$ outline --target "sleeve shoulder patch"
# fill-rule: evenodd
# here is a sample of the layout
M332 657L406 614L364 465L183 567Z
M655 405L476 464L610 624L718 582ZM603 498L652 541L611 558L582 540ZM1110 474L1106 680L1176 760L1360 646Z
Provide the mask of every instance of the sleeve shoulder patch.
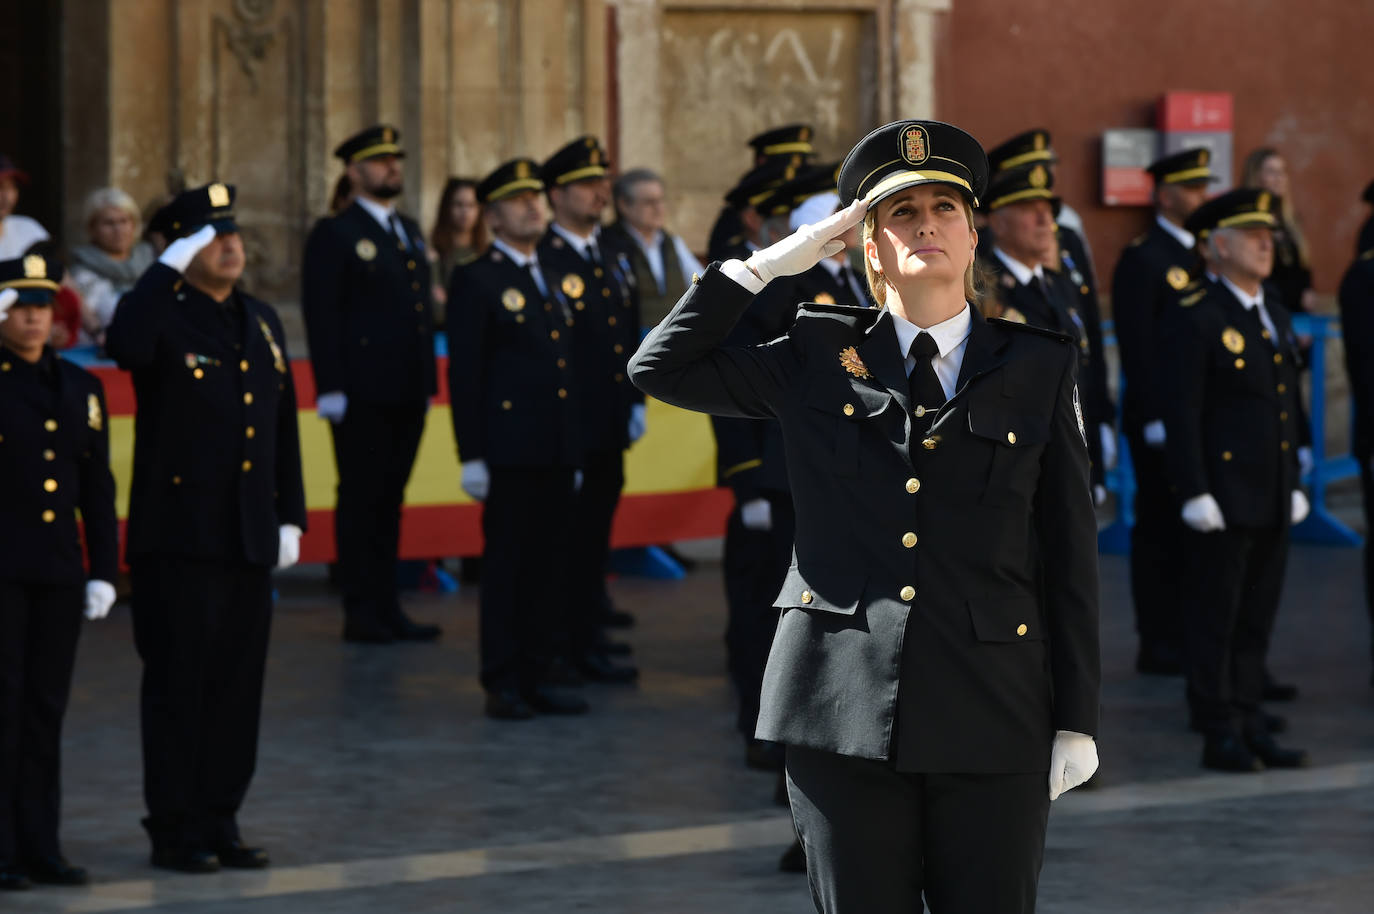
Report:
M1207 291L1205 288L1184 296L1179 301L1180 307L1189 308L1195 306L1206 297Z

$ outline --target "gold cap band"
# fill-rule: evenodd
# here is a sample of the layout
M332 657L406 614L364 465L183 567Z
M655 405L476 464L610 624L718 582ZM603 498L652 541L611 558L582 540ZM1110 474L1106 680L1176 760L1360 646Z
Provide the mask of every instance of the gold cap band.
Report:
M1217 223L1216 228L1227 228L1247 224L1265 225L1272 226L1278 224L1272 213L1255 211L1235 215L1221 219Z
M488 194L485 202L496 202L523 190L540 191L544 189L543 183L535 178L523 178L507 183L496 188Z
M1005 205L1024 200L1037 199L1052 200L1055 196L1051 190L1044 188L1028 188L1005 195L992 200L987 205L988 211L993 211Z
M1052 161L1053 155L1049 149L1044 150L1037 150L1022 154L1008 159L1001 163L998 170L1006 170L1022 164L1038 161Z
M910 170L896 172L887 176L864 194L864 198L872 203L874 199L910 185L925 183L950 183L962 188L972 194L972 189L968 180L949 172L929 170ZM975 198L974 206L978 205Z
M1161 179L1161 183L1178 183L1203 179L1209 179L1213 176L1209 167L1203 166L1165 174Z
M556 185L562 185L586 178L595 177L601 177L606 175L607 171L605 167L600 165L593 165L571 171L554 179Z
M762 155L774 155L788 153L803 153L808 154L814 152L814 147L808 142L789 142L765 146L762 150Z
M402 149L394 143L382 143L367 147L353 153L349 159L350 164L355 163L364 159L382 155L404 155Z

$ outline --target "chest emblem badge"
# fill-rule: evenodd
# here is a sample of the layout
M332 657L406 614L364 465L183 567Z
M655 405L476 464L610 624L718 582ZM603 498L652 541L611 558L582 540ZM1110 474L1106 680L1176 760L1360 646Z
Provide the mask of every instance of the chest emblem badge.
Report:
M284 353L276 341L267 323L259 316L258 321L260 330L270 348L273 356L275 370L284 375L288 370L284 358Z
M501 293L501 303L506 310L512 312L518 312L524 309L525 305L525 298L521 292L514 288L508 288Z
M845 370L854 376L863 379L872 378L871 374L853 346L841 351L839 358L840 363Z
M355 246L355 252L360 259L364 261L372 261L377 256L377 249L375 244L370 239L364 238L358 241Z
M563 279L561 283L562 290L569 298L576 299L580 299L583 295L585 291L585 283L581 276L575 273L569 273Z
M1232 327L1228 326L1223 330L1221 340L1226 349L1232 353L1238 355L1244 351L1245 347L1245 338L1239 331Z
M1189 280L1188 272L1179 266L1171 266L1167 272L1165 277L1168 284L1176 291L1180 291L1187 287Z
M88 425L92 430L99 431L102 429L103 421L103 413L98 396L92 392L87 399L87 407L88 415L87 419Z

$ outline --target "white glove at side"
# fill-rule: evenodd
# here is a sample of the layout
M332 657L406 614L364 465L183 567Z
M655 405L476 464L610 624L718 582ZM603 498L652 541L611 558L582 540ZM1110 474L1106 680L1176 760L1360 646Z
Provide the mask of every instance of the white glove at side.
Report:
M463 491L476 501L484 501L489 492L490 484L490 476L488 468L484 460L479 459L463 462L461 466L461 476L460 485Z
M575 493L580 491L582 487L584 479L584 472L580 469L574 471L573 488Z
M303 531L297 526L289 524L279 526L279 555L277 569L286 569L298 563L300 554L300 541Z
M1225 530L1225 521L1219 505L1210 493L1205 493L1187 500L1182 507L1182 519L1190 528L1204 533Z
M1308 499L1303 491L1295 489L1291 495L1291 524L1296 525L1302 522L1310 514L1310 504Z
M1298 449L1297 454L1300 472L1301 477L1307 477L1312 471L1314 467L1314 461L1312 448L1308 446L1303 446Z
M1100 484L1095 484L1092 488L1093 499L1095 507L1101 507L1105 502L1108 494L1106 487Z
M19 294L17 289L11 288L0 291L0 323L7 319L8 315L8 311L17 299Z
M752 531L768 531L772 529L771 504L766 499L756 498L744 503L740 507L741 521L745 528Z
M348 402L346 393L339 391L332 391L317 395L317 415L333 424L337 424L343 420L346 414Z
M792 234L766 248L754 252L745 263L765 285L775 278L803 273L824 259L844 250L844 242L837 237L864 219L867 203L861 199L855 201L849 206L812 225L802 225Z
M1086 782L1098 769L1098 756L1094 739L1087 735L1072 731L1058 730L1053 741L1049 775L1049 797L1052 802L1066 792Z
M108 614L116 598L116 591L112 584L103 580L93 579L88 581L86 587L84 617L88 620L95 620L104 619Z
M1149 447L1158 449L1165 445L1166 437L1166 432L1164 424L1162 420L1155 420L1146 424L1143 429L1143 435L1145 442Z
M1101 443L1102 464L1104 469L1110 470L1116 466L1118 458L1116 431L1113 426L1107 423L1100 423L1099 428Z
M645 433L647 429L646 416L646 409L644 404L632 404L628 425L628 435L631 443L638 441Z
M190 235L171 242L159 257L158 261L183 274L196 255L215 239L217 232L213 225L206 225Z

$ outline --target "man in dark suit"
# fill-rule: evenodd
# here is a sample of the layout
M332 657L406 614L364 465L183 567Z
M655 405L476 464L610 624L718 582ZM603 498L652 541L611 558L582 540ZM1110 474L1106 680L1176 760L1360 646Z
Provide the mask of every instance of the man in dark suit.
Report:
M135 642L144 664L141 696L145 792L154 866L190 872L267 867L267 853L241 843L237 815L254 773L272 602L271 570L295 564L306 519L294 385L282 325L271 306L237 289L245 258L233 213L234 187L217 183L184 192L173 201L167 223L175 239L120 302L107 333L107 352L132 375L137 402L133 475L125 550L132 573Z
M781 422L796 511L795 557L775 603L782 611L765 675L757 737L786 743L789 792L818 910L829 913L920 910L923 894L934 911L1032 911L1050 801L1095 770L1098 687L1096 532L1076 384L1077 351L1068 338L1024 325L984 320L972 305L973 205L987 188L987 161L975 140L956 127L929 121L901 121L879 128L854 147L840 173L841 212L750 257L712 267L647 339L631 363L632 378L648 393L687 409ZM802 272L843 247L837 236L864 217L865 256L880 309L806 304L787 336L749 349L722 345L732 326L770 279Z
M102 385L94 375L63 359L47 344L61 267L38 254L0 263L0 889L25 889L32 883L84 885L87 872L64 859L59 842L61 728L69 694L83 607L88 619L104 618L114 601L117 569L117 529L114 482L109 466L107 413ZM84 531L91 572L84 567L80 531Z
M337 215L319 220L307 240L302 269L302 300L320 416L331 422L338 479L335 530L339 574L345 612L344 641L385 644L397 640L433 640L441 634L439 626L415 623L403 612L395 589L402 503L423 430L429 397L436 393L430 269L420 225L397 211L394 201L404 189L399 131L381 124L349 138L334 151L345 164L354 190L354 202Z
M1198 239L1208 275L1193 285L1164 313L1159 348L1166 438L1165 456L1176 507L1182 503L1184 569L1182 611L1187 633L1188 696L1195 722L1205 737L1202 766L1223 771L1251 771L1266 767L1297 767L1307 764L1306 753L1277 746L1260 706L1264 688L1264 661L1281 593L1291 523L1301 522L1310 507L1300 486L1297 451L1303 441L1296 341L1285 311L1263 284L1273 267L1277 199L1262 189L1237 189L1196 209L1185 225Z
M606 586L612 522L624 483L624 451L646 431L643 395L628 381L626 363L639 342L639 305L632 288L629 254L604 242L600 219L610 201L609 160L596 138L586 135L562 147L542 165L541 176L554 217L538 246L537 257L544 273L559 289L575 315L571 331L583 449L582 483L575 496L568 543L567 643L564 650L576 671L593 682L624 683L636 681L639 672L634 666L617 664L606 654L601 622L610 599Z
M493 719L528 720L537 714L585 714L589 705L578 696L563 694L545 683L551 660L566 648L567 544L583 452L573 334L579 317L554 275L539 260L536 247L545 230L538 163L522 157L500 165L476 189L494 242L481 257L455 271L449 287L449 378L454 433L461 463L461 487L481 503L484 544L480 602L481 630L481 683L486 692L485 713Z
M1374 237L1370 237L1372 247L1360 253L1343 276L1338 295L1354 419L1352 451L1358 463L1368 531L1374 531ZM1364 550L1366 599L1371 625L1371 658L1374 658L1374 536L1366 535ZM1374 184L1368 194L1374 199ZM1370 683L1374 687L1374 672Z
M1122 253L1113 276L1112 303L1124 380L1122 399L1123 432L1129 446L1136 481L1135 524L1131 533L1131 587L1140 642L1136 670L1148 674L1176 675L1182 671L1183 621L1179 613L1181 581L1175 570L1185 561L1181 550L1183 528L1174 509L1164 457L1166 438L1161 373L1166 366L1157 344L1160 320L1190 281L1190 272L1195 266L1194 239L1184 226L1189 216L1204 202L1212 176L1209 150L1196 148L1165 156L1148 168L1154 179L1155 219L1147 232L1133 241Z

